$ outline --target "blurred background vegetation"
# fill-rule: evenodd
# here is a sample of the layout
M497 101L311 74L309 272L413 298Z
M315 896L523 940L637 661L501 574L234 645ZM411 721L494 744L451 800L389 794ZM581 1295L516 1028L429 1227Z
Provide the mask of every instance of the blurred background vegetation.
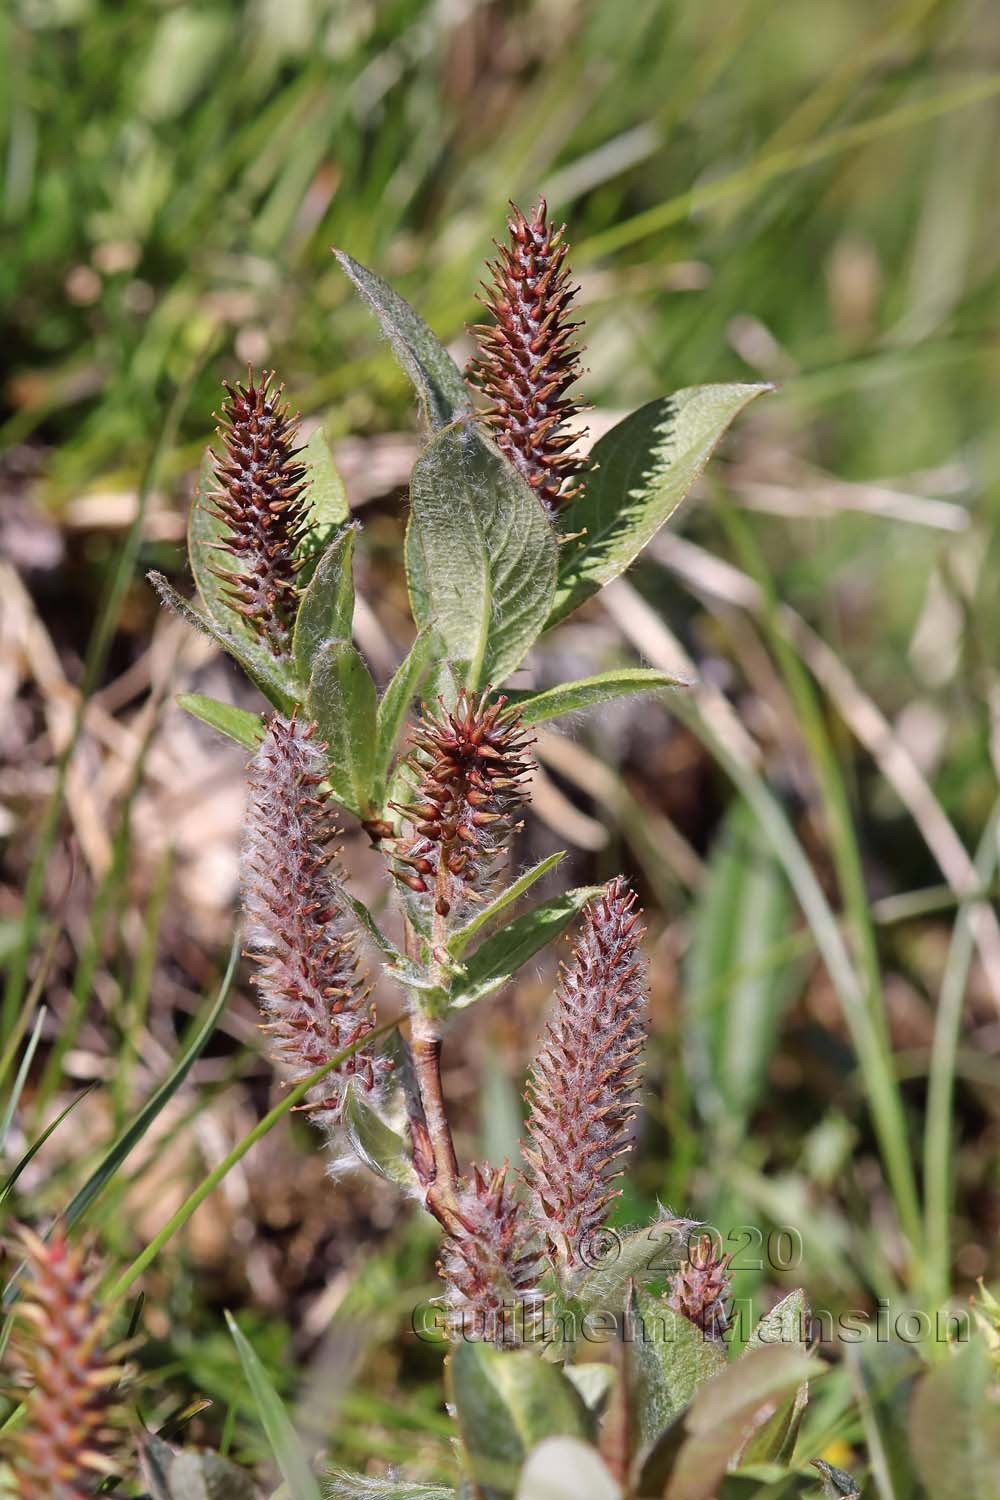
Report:
M737 1290L762 1306L799 1281L820 1309L932 1306L1000 1276L1000 935L994 903L999 717L1000 344L1000 10L989 0L521 0L11 1L0 18L3 336L0 695L0 952L7 971L6 1172L86 1085L92 1088L21 1173L3 1209L36 1220L61 1209L165 1078L217 987L234 921L242 759L181 716L172 694L194 685L254 704L233 673L156 609L143 574L156 565L182 579L185 511L223 376L273 364L309 424L323 421L364 526L358 641L383 679L401 655L409 627L399 557L406 476L416 448L410 392L328 254L334 243L388 276L464 359L478 278L511 196L526 206L541 191L568 225L585 319L591 432L655 394L702 381L771 379L781 388L743 419L707 483L629 577L542 645L529 669L541 683L637 658L698 673L699 686L681 699L617 705L547 736L524 857L568 846L576 880L628 869L640 886L652 929L655 1039L638 1157L619 1218L633 1223L660 1199L730 1230L792 1228L775 1253L742 1253ZM284 1121L240 1161L155 1260L145 1278L149 1424L186 1412L190 1435L252 1462L266 1451L220 1311L233 1308L313 1440L352 1465L446 1477L450 1460L437 1350L408 1332L413 1302L433 1293L433 1234L388 1192L351 1177L330 1181L306 1123ZM85 1209L114 1266L125 1267L280 1095L258 1052L253 1004L242 971L215 1038ZM503 1155L517 1139L519 1083L552 983L541 971L455 1030L448 1079L467 1149ZM804 866L855 944L886 1072L902 1081L908 1166L920 1203L883 1175L838 982L818 958L824 914L803 921ZM812 1403L801 1450L862 1471L874 1420L895 1440L915 1355L902 1346L844 1353ZM918 1276L902 1244L908 1218L923 1243ZM375 890L363 843L349 832L349 857ZM30 1025L11 1030L32 980Z

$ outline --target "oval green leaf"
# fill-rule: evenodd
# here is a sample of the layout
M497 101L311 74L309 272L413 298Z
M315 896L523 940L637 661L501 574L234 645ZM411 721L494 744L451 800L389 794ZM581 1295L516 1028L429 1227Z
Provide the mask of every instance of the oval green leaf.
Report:
M354 606L353 568L354 528L348 527L331 542L316 564L312 577L300 600L293 635L293 655L298 679L305 687L309 682L314 661L321 646L331 639L351 640Z
M361 817L370 817L376 721L376 688L363 658L348 641L326 641L315 657L309 688L309 707L312 718L317 722L321 738L327 742L328 780L334 796L345 808Z
M622 668L564 684L536 693L510 693L506 695L518 706L523 724L536 725L567 714L575 713L619 697L641 693L690 686L690 682L686 679L671 676L652 669L638 668Z
M182 709L200 721L251 751L255 751L264 738L265 731L261 716L200 694L192 693L180 693L175 700Z
M542 1360L534 1352L500 1350L483 1343L460 1341L448 1362L448 1384L471 1474L484 1495L512 1495L525 1456L547 1437L570 1436L584 1441L593 1437L593 1420L578 1392L557 1367Z
M548 626L565 617L627 567L684 500L731 422L758 396L773 389L771 385L719 384L687 388L644 405L601 438L592 451L592 466L583 495L560 514L559 528L566 539L560 553L559 579Z
M342 251L334 250L335 255L342 269L379 322L400 365L410 378L416 390L424 420L433 431L443 428L470 410L470 395L460 372L454 362L427 325L411 306L380 277Z
M444 429L429 444L416 463L411 479L411 531L419 560L419 587L411 589L411 601L418 625L434 624L450 656L469 662L467 685L472 691L489 683L501 683L519 664L544 627L552 603L557 569L556 537L536 496L502 455L472 421L464 421Z

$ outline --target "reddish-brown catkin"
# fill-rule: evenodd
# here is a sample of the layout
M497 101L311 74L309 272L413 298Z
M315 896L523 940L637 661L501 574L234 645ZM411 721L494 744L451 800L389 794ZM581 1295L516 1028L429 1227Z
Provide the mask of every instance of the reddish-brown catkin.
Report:
M569 310L576 293L566 261L565 225L557 229L547 222L547 204L541 197L530 221L514 204L508 221L509 245L497 245L498 258L488 266L493 281L482 300L495 322L473 328L481 350L470 371L470 378L492 403L485 416L500 447L517 467L550 513L579 492L575 482L582 470L582 460L569 451L582 435L572 424L582 407L568 392L580 375L580 355L573 336L579 324L570 321Z
M507 1180L508 1162L501 1169L473 1166L470 1177L461 1184L450 1218L452 1225L443 1242L437 1269L446 1284L446 1298L451 1336L509 1346L530 1340L541 1302L537 1287L540 1260L533 1227Z
M644 932L635 897L618 877L588 906L571 961L562 969L556 1003L529 1078L526 1161L536 1220L555 1262L573 1272L590 1260L589 1238L602 1225L617 1191L612 1184L621 1171L620 1159L630 1146L629 1126L637 1096L645 1038L646 966L639 947Z
M462 691L452 711L440 703L437 712L426 710L412 738L408 759L414 786L413 801L394 805L410 825L410 833L397 841L392 856L395 877L418 895L428 894L438 915L447 917L455 905L484 898L498 859L506 846L528 794L524 782L534 768L528 752L533 740L523 731L519 715L502 696L490 704L487 692L477 699Z
M273 1058L294 1085L373 1030L374 1016L358 966L356 935L329 867L335 858L333 811L317 790L324 776L323 755L313 738L313 729L275 715L248 772L249 801L242 869L243 897L250 949L261 965L256 977ZM378 1086L385 1069L385 1061L363 1047L325 1078L311 1093L309 1107L326 1126L339 1120L345 1080L350 1077L366 1092Z
M719 1253L709 1235L704 1235L691 1245L688 1259L672 1277L666 1299L668 1306L685 1317L714 1342L723 1343L729 1324L732 1290L731 1256Z
M90 1500L104 1477L123 1471L123 1430L127 1422L120 1391L128 1372L119 1349L110 1348L108 1314L98 1307L94 1294L98 1277L89 1267L85 1249L68 1243L60 1229L45 1243L30 1231L20 1230L19 1238L27 1269L22 1298L15 1311L18 1327L13 1346L14 1358L29 1389L25 1397L26 1419L11 1441L15 1493L23 1500Z
M273 373L264 373L257 385L250 369L246 384L226 385L227 397L219 430L224 451L213 456L218 489L213 493L214 514L226 531L218 546L236 559L237 569L216 569L233 604L277 657L287 654L297 606L295 550L305 524L303 495L305 470L297 460L298 425L280 398L283 387L273 388Z

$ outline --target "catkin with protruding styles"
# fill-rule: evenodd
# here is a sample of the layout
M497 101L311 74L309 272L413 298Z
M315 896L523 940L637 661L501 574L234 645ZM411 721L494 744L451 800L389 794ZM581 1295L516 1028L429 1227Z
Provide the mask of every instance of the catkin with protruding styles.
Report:
M540 1259L533 1226L507 1179L508 1167L506 1161L501 1169L473 1166L470 1177L460 1185L451 1225L443 1240L438 1269L446 1285L446 1300L452 1337L509 1345L530 1340L541 1301L537 1287Z
M429 896L439 917L447 917L454 907L484 898L528 794L524 783L534 768L528 752L533 742L521 725L520 716L502 696L490 704L487 692L476 698L462 690L453 709L426 710L412 738L408 761L413 792L411 801L392 804L409 825L409 831L396 841L392 854L394 877L414 893Z
M46 1242L27 1229L19 1230L19 1247L26 1261L22 1297L15 1309L17 1330L13 1343L14 1362L29 1388L25 1396L25 1419L10 1439L15 1494L22 1500L91 1500L105 1477L123 1472L129 1460L123 1454L124 1432L128 1419L122 1399L122 1384L129 1372L123 1361L123 1349L111 1347L109 1314L97 1304L96 1290L99 1274L90 1267L86 1248L68 1242L59 1226Z
M566 261L565 225L557 229L547 221L547 204L541 197L530 220L514 204L508 221L509 245L498 245L498 259L488 265L493 280L482 300L495 322L473 327L481 352L470 368L470 379L492 403L485 414L495 439L551 513L578 493L582 461L570 451L582 434L572 424L582 407L568 392L580 375L580 355L573 336L580 325L570 320L569 310L576 293Z
M218 549L231 555L237 565L214 568L233 604L277 658L288 653L298 601L296 548L305 525L305 469L297 459L298 425L281 399L281 387L272 387L273 374L264 373L256 385L251 369L246 384L228 385L219 432L224 450L213 456L217 487L212 496L211 512L224 526Z

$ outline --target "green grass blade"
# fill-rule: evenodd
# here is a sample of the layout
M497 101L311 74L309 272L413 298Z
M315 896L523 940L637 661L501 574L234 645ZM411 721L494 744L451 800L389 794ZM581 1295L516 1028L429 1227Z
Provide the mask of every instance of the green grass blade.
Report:
M240 952L240 934L238 929L233 940L225 972L216 996L204 1018L186 1046L171 1073L151 1097L131 1125L115 1142L92 1174L67 1206L63 1217L66 1225L72 1225L84 1214L103 1189L110 1181L169 1101L178 1091L213 1034L228 998Z
M397 1027L400 1020L392 1020L348 1047L295 1087L244 1137L196 1188L142 1252L118 1278L111 1289L110 1296L115 1299L123 1295L137 1278L156 1257L177 1231L185 1225L197 1209L255 1144L261 1140L279 1121L302 1101L313 1087L356 1052Z
M47 1011L43 1008L38 1015L19 1067L7 1105L0 1120L0 1154L4 1152L8 1132L16 1109L25 1085L30 1067L39 1043Z
M0 1189L0 1205L4 1202L11 1192L21 1174L59 1126L84 1098L98 1086L95 1080L74 1097L36 1139L15 1166Z
M955 1161L953 1111L956 1061L966 987L975 944L970 916L971 902L964 904L957 915L940 989L930 1059L923 1151L926 1251L926 1293L930 1307L938 1307L947 1299L950 1282L951 1214ZM998 803L986 825L976 857L976 871L985 886L993 877L1000 855L1000 807Z
M228 1310L225 1317L270 1446L283 1477L296 1500L321 1500L320 1491L283 1403L275 1390L263 1365Z
M20 940L11 961L4 990L0 1034L8 1037L14 1025L23 999L29 963L41 915L45 876L58 832L69 767L82 730L87 704L98 682L112 644L122 604L136 568L149 498L158 485L165 458L172 449L198 373L215 340L215 330L192 359L185 381L177 389L149 461L138 494L136 512L120 550L111 583L87 649L78 701L67 743L57 761L55 783L44 812L35 853L26 882L22 914Z
M743 565L761 588L764 605L760 620L783 677L812 760L822 798L837 877L861 973L864 1047L858 1051L869 1087L877 1074L878 1099L883 1118L880 1130L886 1171L902 1229L918 1261L922 1253L923 1225L900 1091L893 1066L879 955L853 819L843 779L812 682L784 626L772 578L749 526L729 505L718 506L724 526L741 553Z

